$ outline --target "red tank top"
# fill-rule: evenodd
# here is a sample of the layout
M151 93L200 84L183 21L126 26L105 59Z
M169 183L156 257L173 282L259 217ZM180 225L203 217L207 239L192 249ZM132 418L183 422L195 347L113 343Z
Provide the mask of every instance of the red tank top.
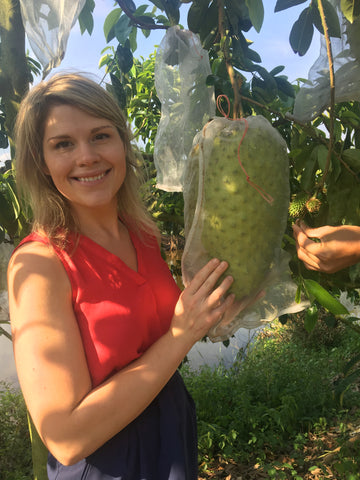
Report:
M111 375L142 355L147 349L152 344L168 330L180 291L173 278L166 263L161 256L159 247L154 238L144 244L134 233L129 233L136 251L138 268L137 272L128 267L122 260L89 238L81 235L77 247L70 256L71 248L65 250L53 247L65 269L71 282L73 308L78 322L89 368L94 388ZM31 241L39 241L46 244L51 242L45 237L32 232L19 245Z

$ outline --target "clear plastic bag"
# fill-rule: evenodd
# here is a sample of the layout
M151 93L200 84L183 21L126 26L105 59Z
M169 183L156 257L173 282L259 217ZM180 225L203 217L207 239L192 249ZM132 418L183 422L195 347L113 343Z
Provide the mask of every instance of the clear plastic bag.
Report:
M298 312L309 306L307 301L295 302L297 286L292 280L288 263L289 255L280 248L287 221L289 198L289 171L286 144L280 135L264 117L259 115L239 120L232 120L217 117L211 121L196 135L186 168L183 194L185 206L184 213L186 243L182 259L183 282L186 287L197 272L213 257L228 261L230 267L226 273L234 276L234 282L231 288L237 297L232 310L207 334L213 342L229 339L240 327L252 329L271 321L281 314Z
M45 77L51 70L60 64L64 56L69 35L72 28L85 4L86 0L20 0L22 18L26 34L32 49L35 55L44 68L43 76Z
M202 49L200 40L193 32L186 30L181 30L177 25L168 29L156 53L155 70L155 85L158 96L161 102L161 115L154 146L154 161L157 171L157 187L166 191L182 191L184 169L194 136L215 113L214 88L206 86L206 78L211 72L207 50Z
M341 26L341 38L331 38L332 53L335 76L335 102L352 101L360 101L360 19L357 19L351 24L342 14L340 6L340 0L329 0L332 5L336 8ZM314 65L310 68L308 76L308 82L303 85L296 96L293 113L295 119L302 122L307 122L312 120L323 112L322 111L330 106L330 83L329 62L327 54L326 43L324 35L320 36L320 54Z

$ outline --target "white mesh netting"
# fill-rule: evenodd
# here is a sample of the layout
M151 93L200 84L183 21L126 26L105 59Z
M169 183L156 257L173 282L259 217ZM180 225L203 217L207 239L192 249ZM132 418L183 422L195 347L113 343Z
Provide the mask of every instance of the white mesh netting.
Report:
M261 115L235 120L217 117L210 122L196 135L186 168L184 186L184 217L186 242L182 260L183 283L186 287L194 276L211 258L216 257L229 263L227 273L233 276L232 292L237 296L233 306L216 326L207 333L212 342L227 340L240 328L254 329L273 320L279 315L301 311L310 304L305 300L295 301L297 286L292 280L289 265L290 256L281 248L282 238L286 227L289 199L289 170L285 141L274 127Z

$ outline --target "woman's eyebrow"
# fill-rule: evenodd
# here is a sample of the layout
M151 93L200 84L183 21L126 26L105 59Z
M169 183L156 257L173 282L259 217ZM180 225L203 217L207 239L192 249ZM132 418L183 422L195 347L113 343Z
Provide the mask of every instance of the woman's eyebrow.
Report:
M117 128L114 125L110 124L104 124L106 125L97 126L90 130L90 133L95 133L100 130L109 128L113 129ZM65 134L60 134L50 137L46 140L48 142L54 140L60 139L64 139L71 138L71 135L64 133Z

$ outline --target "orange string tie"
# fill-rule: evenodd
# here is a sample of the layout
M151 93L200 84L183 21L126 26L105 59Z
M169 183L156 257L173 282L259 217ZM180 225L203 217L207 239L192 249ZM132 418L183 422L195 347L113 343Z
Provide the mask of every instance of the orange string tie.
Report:
M262 197L263 198L271 205L274 201L273 197L269 194L263 189L251 180L241 161L240 154L240 150L242 142L248 130L248 123L245 117L240 119L236 119L239 121L244 121L245 123L245 129L241 139L238 146L237 154L239 163L243 171L246 176L246 180Z
M248 123L245 117L239 119L235 119L235 121L241 121L245 122L245 128L241 139L238 146L237 154L239 163L241 168L246 176L246 180L252 188L254 188L262 197L264 199L271 205L274 201L273 197L258 185L251 180L247 172L242 163L240 155L240 151L241 145L243 141L248 130ZM230 110L230 103L229 99L226 95L222 94L217 97L216 104L219 111L225 118L229 118ZM227 101L228 110L228 114L226 114L221 105L221 100L224 99Z
M200 53L198 49L195 41L194 34L195 33L191 32L191 39L193 44L194 50L200 58L201 61L203 59L203 55Z
M230 112L230 101L228 97L226 95L222 94L218 96L216 100L216 105L218 110L224 118L229 118ZM224 99L225 99L227 103L227 109L228 113L226 114L221 104L221 100Z

